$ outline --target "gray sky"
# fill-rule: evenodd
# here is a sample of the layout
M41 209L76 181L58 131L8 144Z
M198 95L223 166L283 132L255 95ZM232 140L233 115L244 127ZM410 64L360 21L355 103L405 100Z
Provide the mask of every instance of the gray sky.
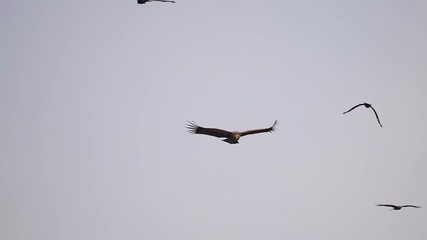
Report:
M9 240L108 239L184 240L321 239L327 240L358 239L396 240L400 239L423 240L427 239L427 214L425 208L394 211L374 206L378 203L415 204L427 207L427 149L427 80L427 2L379 0L347 1L335 0L317 1L249 0L229 1L177 0L177 4L157 3L137 5L135 1L18 1L0 1L0 238ZM238 130L269 127L275 119L279 120L278 132L243 137L238 145L229 145L213 137L189 135L185 129L186 120L193 120L202 126ZM385 128L380 128L372 111L361 107L346 115L341 114L354 105L365 101L374 104Z

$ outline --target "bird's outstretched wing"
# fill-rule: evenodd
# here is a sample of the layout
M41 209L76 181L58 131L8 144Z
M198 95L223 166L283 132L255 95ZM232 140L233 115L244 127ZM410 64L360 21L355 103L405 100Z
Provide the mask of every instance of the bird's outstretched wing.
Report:
M201 127L194 122L190 122L190 120L187 124L187 128L189 133L196 134L201 134L208 135L220 138L228 138L228 137L233 134L231 132L220 129L212 128L205 128Z
M175 1L165 0L148 0L151 1L155 1L162 2L166 2L175 3Z
M405 207L410 207L417 208L421 208L421 206L409 205L403 205L402 208Z
M278 122L276 119L274 123L271 127L262 129L248 130L240 133L240 136L243 136L253 134L268 132L272 132L276 130L275 126L276 126Z
M375 109L371 106L370 108L374 111L375 115L380 126L383 127L381 123L378 115Z
M377 204L377 206L391 207L393 208L397 207L397 206L389 204Z
M167 0L137 0L137 3L140 4L144 4L148 2L152 2L156 1L159 2L166 2L175 3L175 1Z
M361 103L363 104L359 104L353 107L347 111L345 112L342 113L345 114L351 111L360 106L363 106L365 104Z

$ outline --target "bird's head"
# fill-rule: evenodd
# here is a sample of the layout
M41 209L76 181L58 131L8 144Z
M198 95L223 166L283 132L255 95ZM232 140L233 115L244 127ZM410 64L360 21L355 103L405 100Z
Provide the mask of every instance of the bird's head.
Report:
M371 104L365 102L364 105L366 108L370 108L371 106Z
M235 131L235 132L232 133L234 138L236 139L237 142L240 138L241 137L240 132Z

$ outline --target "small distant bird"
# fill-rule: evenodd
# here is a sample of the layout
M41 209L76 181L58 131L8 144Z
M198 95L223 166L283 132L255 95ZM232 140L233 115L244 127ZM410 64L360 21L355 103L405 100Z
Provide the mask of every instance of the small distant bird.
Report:
M421 208L421 206L409 205L403 205L401 206L397 205L385 204L377 204L377 206L391 207L392 209L389 210L400 210L405 207Z
M140 4L144 4L148 2L152 2L156 1L159 2L164 2L175 3L175 1L163 0L137 0L137 3Z
M252 134L255 134L267 132L273 132L277 129L275 127L278 122L277 119L272 126L268 128L251 130L240 132L236 131L232 132L220 129L214 128L205 128L201 127L194 122L188 122L187 127L189 133L194 134L203 134L212 136L220 138L224 138L226 139L221 140L230 144L234 144L239 143L238 141L241 137Z
M382 127L382 125L380 121L379 117L376 111L372 106L371 104L367 103L361 103L363 104L359 104L353 107L347 111L342 114L345 114L349 112L358 107L363 105L364 106L367 108L371 108L374 112L378 122L381 127Z

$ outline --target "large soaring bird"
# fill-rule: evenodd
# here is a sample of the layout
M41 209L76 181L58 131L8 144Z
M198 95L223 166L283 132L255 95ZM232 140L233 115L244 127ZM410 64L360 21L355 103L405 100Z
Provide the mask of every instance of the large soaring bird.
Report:
M405 207L421 208L420 206L410 205L405 205L399 206L399 205L383 204L377 204L377 206L391 207L392 209L389 210L400 210Z
M188 122L187 127L189 132L193 134L203 134L212 136L220 138L224 138L226 139L221 140L230 144L234 144L239 143L238 140L242 137L247 135L268 132L272 132L276 130L275 126L279 122L276 120L272 126L268 128L249 130L241 132L236 131L232 132L220 129L214 128L207 128L201 127L194 122Z
M148 2L151 2L155 1L160 2L164 2L175 3L175 1L163 0L137 0L137 3L140 4L144 4Z
M342 114L345 114L349 112L358 107L363 105L364 106L367 108L371 108L374 112L378 122L381 127L382 127L382 125L380 121L379 117L376 111L372 106L371 104L367 103L363 103L359 104L353 107L347 111Z

